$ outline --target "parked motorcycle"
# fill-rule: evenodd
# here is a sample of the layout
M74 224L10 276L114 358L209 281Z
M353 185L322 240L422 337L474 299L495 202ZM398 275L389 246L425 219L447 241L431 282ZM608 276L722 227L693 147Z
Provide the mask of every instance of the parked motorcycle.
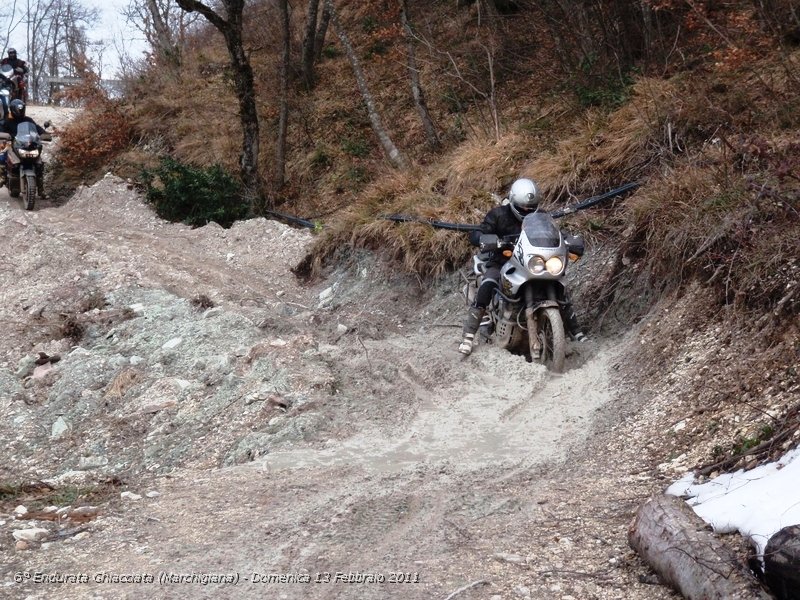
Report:
M490 252L500 250L508 259L501 269L501 278L480 328L481 335L508 351L529 354L532 360L543 363L550 371L563 372L566 352L566 334L561 311L565 296L563 283L568 262L577 259L583 254L584 246L581 238L562 235L552 216L545 212L534 212L523 219L521 234L514 239L500 238L493 234L483 234L480 239L480 251L473 259L473 268L464 290L468 307L472 304L483 277Z
M41 159L43 147L42 141L52 141L51 133L46 132L40 135L34 123L28 122L22 122L18 124L16 136L12 139L8 133L0 133L0 143L5 144L6 150L5 164L6 178L10 196L14 198L22 196L24 208L31 211L34 207L37 189L43 190L44 164ZM45 123L46 128L50 123Z

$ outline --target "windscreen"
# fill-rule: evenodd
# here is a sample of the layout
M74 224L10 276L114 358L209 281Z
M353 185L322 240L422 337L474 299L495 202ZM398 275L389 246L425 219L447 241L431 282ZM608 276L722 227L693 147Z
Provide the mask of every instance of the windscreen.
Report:
M18 144L22 146L26 146L30 144L38 141L39 137L36 127L33 123L27 122L22 122L18 125L15 139Z
M523 221L522 228L531 245L538 247L551 248L558 248L561 243L560 231L556 225L554 220L549 214L542 212L536 212L526 216Z

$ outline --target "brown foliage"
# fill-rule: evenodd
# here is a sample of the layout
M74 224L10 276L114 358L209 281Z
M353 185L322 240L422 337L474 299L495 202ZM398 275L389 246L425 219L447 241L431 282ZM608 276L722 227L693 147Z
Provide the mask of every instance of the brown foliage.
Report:
M58 158L66 169L82 173L90 172L108 162L130 146L133 134L131 123L122 110L123 102L110 99L106 91L102 88L100 79L88 63L78 65L82 83L68 89L62 94L65 100L84 105L84 112L61 132L61 142Z

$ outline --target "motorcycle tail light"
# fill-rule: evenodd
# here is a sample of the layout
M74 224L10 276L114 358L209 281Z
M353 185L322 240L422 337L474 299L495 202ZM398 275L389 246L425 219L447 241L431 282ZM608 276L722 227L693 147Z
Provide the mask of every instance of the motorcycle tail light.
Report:
M547 271L552 275L556 275L560 274L564 267L563 261L558 257L550 257L545 264Z

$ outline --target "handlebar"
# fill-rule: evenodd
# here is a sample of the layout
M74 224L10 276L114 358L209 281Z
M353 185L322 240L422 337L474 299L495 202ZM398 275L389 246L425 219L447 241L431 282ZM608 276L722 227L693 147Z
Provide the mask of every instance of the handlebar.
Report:
M479 246L481 251L489 251L511 249L516 243L518 236L516 235L512 235L501 237L494 234L482 234L480 237L480 241Z

